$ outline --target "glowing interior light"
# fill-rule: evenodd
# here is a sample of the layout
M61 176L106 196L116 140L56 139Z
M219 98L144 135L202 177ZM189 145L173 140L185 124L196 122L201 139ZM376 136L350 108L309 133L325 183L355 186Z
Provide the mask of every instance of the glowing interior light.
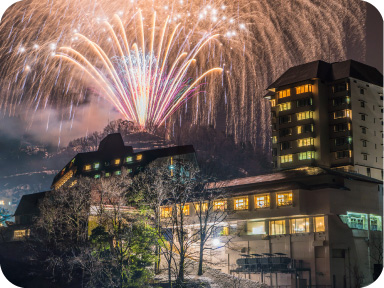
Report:
M216 238L212 240L212 245L218 247L216 246L220 246L221 242L218 238Z

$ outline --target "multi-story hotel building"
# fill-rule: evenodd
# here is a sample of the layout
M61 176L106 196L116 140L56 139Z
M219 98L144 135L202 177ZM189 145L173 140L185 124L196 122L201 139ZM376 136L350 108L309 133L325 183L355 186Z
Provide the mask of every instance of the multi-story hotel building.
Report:
M377 69L352 60L328 64L322 61L315 61L290 68L268 87L269 93L265 96L271 102L272 136L273 147L272 151L274 166L278 170L311 165L332 168L340 168L346 171L355 172L378 179L383 179L383 76Z

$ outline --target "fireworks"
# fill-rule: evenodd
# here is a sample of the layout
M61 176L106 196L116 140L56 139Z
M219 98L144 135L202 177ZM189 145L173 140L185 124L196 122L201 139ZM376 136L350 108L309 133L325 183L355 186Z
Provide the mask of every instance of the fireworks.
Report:
M117 56L110 59L114 68L135 61L142 64L132 68L137 69L143 65L148 69L157 63L165 63L164 54L159 58L157 47L151 55L148 41L155 32L155 43L159 43L164 22L168 21L166 40L178 25L162 76L153 70L145 72L141 77L147 79L160 79L157 87L163 88L168 75L173 82L173 75L179 71L187 58L180 59L174 73L170 72L173 64L184 51L191 53L201 40L216 34L220 35L205 44L201 51L195 56L196 61L180 79L178 90L170 94L176 97L207 71L219 67L224 71L201 79L204 87L196 85L185 95L185 99L200 93L180 106L181 102L176 105L179 109L167 122L169 128L171 124L184 129L184 124L224 126L227 133L233 135L236 141L250 142L259 147L269 148L269 119L268 108L262 96L269 83L291 66L314 60L338 61L347 58L347 47L359 47L358 55L364 60L365 4L358 0L338 0L320 1L306 0L286 1L254 0L172 0L165 1L145 0L64 0L31 1L16 3L4 17L0 25L0 36L2 40L0 55L2 66L0 70L0 110L13 116L28 110L33 112L48 108L61 109L63 119L73 119L76 114L76 108L95 95L97 82L90 81L89 69L76 69L65 60L54 55L62 53L75 59L74 55L59 47L69 47L81 53L100 72L106 70L95 57L94 49L82 50L86 46L84 37L100 46L106 54ZM148 119L160 119L176 110L149 108L145 121L145 112L119 108L120 112L145 125L155 125L155 120L148 124ZM136 50L130 46L123 47L125 56L121 56L116 49L116 41L105 23L109 21L117 33L118 41L122 41L113 16L118 14L130 43L137 43L138 54L132 52L130 57L125 54ZM118 75L114 77L106 76L105 81L124 78L131 69L116 69ZM146 49L144 54L141 35L142 30L146 32ZM129 82L122 82L121 92L129 93ZM138 10L142 10L142 24L136 21ZM124 93L116 93L117 85L113 84L110 89L121 98ZM158 26L152 31L155 10ZM135 97L148 93L135 93L128 94ZM144 109L145 105L140 104L136 106ZM145 86L133 85L134 89Z
M177 33L181 28L178 24L167 38L166 31L168 26L169 18L166 19L157 46L155 41L156 17L154 13L151 29L152 31L150 40L146 41L142 14L140 10L138 14L140 30L139 34L141 39L140 43L130 43L121 20L117 13L113 18L116 29L108 22L104 23L110 35L107 39L112 43L108 45L108 50L118 51L117 55L108 56L100 46L81 34L74 34L86 43L84 52L91 51L90 60L71 47L62 47L59 51L58 57L68 61L86 73L98 87L101 92L120 112L128 120L134 120L139 126L150 130L160 125L171 115L197 90L196 86L204 77L213 72L222 72L222 68L214 68L205 72L193 81L185 76L196 61L195 58L198 53L208 42L219 35L208 36L210 34L204 36L189 53L183 51L189 41L188 36L183 40L183 45L174 45L178 39ZM173 46L177 47L177 52L172 51ZM156 45L158 51L153 50ZM171 57L173 62L168 63ZM110 48L111 44L114 49Z

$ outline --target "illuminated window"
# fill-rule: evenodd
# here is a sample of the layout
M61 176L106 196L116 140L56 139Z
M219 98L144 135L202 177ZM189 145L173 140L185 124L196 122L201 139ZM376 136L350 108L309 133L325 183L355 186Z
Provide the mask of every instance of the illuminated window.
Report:
M127 169L127 173L130 174L128 173L132 173L132 169Z
M247 230L248 234L253 235L261 235L266 234L265 229L265 222L263 221L248 221L247 224Z
M77 180L75 180L68 186L71 187L72 187L77 184Z
M179 214L180 210L182 211L184 215L189 216L190 214L190 209L189 205L181 205L183 206L179 206L178 209L179 211L178 212Z
M84 171L87 171L91 170L91 166L92 165L88 164L84 166Z
M274 99L270 101L271 105L271 107L275 107L276 105L276 99L275 101Z
M333 113L333 117L334 119L347 118L352 118L352 111L350 109L346 109L344 110L336 111Z
M133 157L131 156L129 156L125 158L125 162L128 163L134 162L133 161Z
M172 213L172 207L161 207L160 210L160 216L163 218L167 218L171 217Z
M309 218L300 218L298 219L290 219L290 232L291 234L300 233L306 233L310 232L309 227Z
M277 136L273 136L272 139L272 143L275 144L277 143Z
M310 92L312 92L312 85L311 85L307 84L309 85L304 85L297 87L296 88L296 94L300 94Z
M121 175L121 171L119 170L117 171L116 172L115 170L114 175L118 175L116 176Z
M94 163L93 168L96 169L100 168L100 163Z
M369 215L370 219L370 230L373 231L382 231L382 218L383 217L371 214Z
M4 200L0 200L0 205L4 205Z
M335 157L336 159L351 158L352 156L352 151L350 150L345 150L343 151L339 151L335 152Z
M200 212L200 208L201 208L201 212L203 212L203 213L207 211L208 209L208 203L199 203L195 204L195 209L198 214Z
M291 102L287 102L285 103L279 104L279 111L285 111L291 109Z
M138 161L142 160L142 154L140 154L136 156L136 160Z
M340 215L341 220L351 228L353 229L368 230L368 215L366 214L361 213L347 212L347 215Z
M119 165L121 161L120 159L115 159L114 161L114 165Z
M290 89L285 89L287 90L283 90L276 93L278 93L278 98L283 98L291 96L291 94Z
M242 197L240 198L235 198L234 201L234 210L244 210L248 209L248 197Z
M30 236L30 230L28 229L24 230L15 230L14 233L14 239L16 240L20 240L26 237Z
M288 206L293 204L292 197L292 192L287 192L283 193L278 193L277 196L277 206Z
M73 158L70 163L69 168L71 168L72 167L74 163L76 158Z
M314 145L314 138L305 138L303 139L299 139L298 142L298 147L300 147Z
M297 115L297 119L298 121L302 120L309 119L313 118L313 111L304 111L306 112L302 112L295 114Z
M100 174L96 174L94 177L95 179L99 179L100 178Z
M309 124L305 125L299 126L297 128L297 134L300 134L309 132L313 132L313 124Z
M262 195L260 196L255 196L255 208L265 208L270 207L270 196L268 195Z
M315 159L315 151L308 151L299 153L298 152L299 160L301 160Z
M74 171L72 170L69 171L54 184L55 189L59 189L62 186L74 175Z
M110 177L110 173L108 172L106 172L105 175L105 177Z
M222 232L221 230L220 236L228 236L229 234L229 227L225 226L223 227L222 228Z
M213 206L215 211L220 210L222 211L227 210L227 201L225 200L216 200L218 201L214 201Z
M270 226L270 234L273 235L279 235L284 234L286 233L285 224L285 220L277 220L275 221L271 221L269 222Z
M288 154L286 155L280 156L280 160L282 164L283 163L292 162L293 160L293 156L292 154Z
M320 216L322 217L315 217L313 218L314 222L314 232L324 232L325 230L325 225L324 216Z

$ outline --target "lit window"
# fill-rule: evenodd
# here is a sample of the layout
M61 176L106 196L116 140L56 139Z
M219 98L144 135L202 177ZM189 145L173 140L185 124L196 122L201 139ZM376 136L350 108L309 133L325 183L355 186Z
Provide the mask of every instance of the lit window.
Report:
M299 153L298 152L299 156L299 160L302 160L315 159L315 151L308 151Z
M115 159L114 161L114 165L119 165L121 161L120 159Z
M297 129L297 134L305 133L309 132L313 132L313 124L306 124L308 125L298 126Z
M263 221L248 221L247 224L247 230L248 234L253 235L261 235L266 234L265 229L265 222Z
M4 205L4 200L0 200L0 205Z
M278 98L283 98L291 96L291 94L290 89L285 89L287 90L283 90L276 93L278 93Z
M275 144L277 143L277 136L273 136L272 139L272 143Z
M220 210L222 211L227 210L227 201L225 200L216 200L218 201L214 201L213 206L214 206L214 210Z
M77 180L75 180L68 186L71 187L72 187L77 184Z
M222 232L221 230L220 236L228 236L229 234L229 227L225 226L223 227L222 228Z
M291 219L290 222L290 232L291 234L300 233L306 233L310 232L309 229L309 218L301 218L297 219Z
M292 162L293 160L293 156L292 154L288 154L286 155L280 156L281 163L283 163Z
M322 217L315 217L313 218L314 222L314 232L324 232L325 230L325 225L324 216L320 216Z
M303 86L296 87L296 94L300 94L310 92L312 92L312 85L301 85Z
M278 193L277 196L277 206L287 206L292 205L292 192L287 192L285 193Z
M87 171L91 170L91 166L92 165L88 164L84 166L84 171Z
M98 169L100 167L100 163L94 163L93 167L94 165L94 169Z
M279 111L285 111L291 109L291 102L287 102L285 103L279 104Z
M343 110L337 111L333 113L333 117L334 119L347 118L352 118L352 110L348 109Z
M375 231L382 231L382 220L381 216L379 216L371 214L369 215L370 219L370 230Z
M300 147L314 145L314 138L305 138L303 139L299 139L298 142L298 147Z
M195 209L198 214L200 212L200 208L201 208L201 212L203 213L207 211L208 209L208 203L198 203L195 205Z
M347 215L340 215L341 220L351 228L353 229L368 230L368 215L366 214L361 213L347 212Z
M140 154L136 156L136 160L138 161L142 160L142 154Z
M127 162L125 163L129 163L133 162L133 157L132 156L128 156L129 157L126 157L125 161Z
M127 169L127 173L130 174L128 173L132 173L132 169Z
M161 207L160 210L160 216L163 218L167 218L171 217L172 213L172 207Z
M189 205L183 205L178 207L179 209L178 209L180 213L180 210L184 213L183 214L187 216L191 214L190 213Z
M302 120L309 119L313 118L313 111L304 111L306 112L302 112L295 114L297 115L297 119L298 121Z
M100 174L96 174L94 177L95 179L99 179L100 178Z
M285 228L285 220L277 220L275 221L270 221L270 234L273 235L278 235L285 234L286 229Z
M14 239L16 240L20 240L26 237L30 236L30 230L28 229L24 230L15 230L14 233Z
M108 172L106 172L105 175L105 177L110 177L110 173Z
M261 196L255 196L255 208L265 208L270 207L270 199L269 195L263 195Z
M244 210L248 209L248 197L242 197L240 198L236 198L234 201L234 209L237 210Z
M271 105L271 107L275 107L276 105L276 99L275 101L274 99L270 101Z
M339 151L335 152L335 157L336 159L351 158L352 156L352 150L347 150L343 151Z
M121 175L121 171L119 170L117 171L115 171L114 174L117 175Z
M71 170L69 171L54 184L55 189L58 189L62 186L74 175L74 171Z

